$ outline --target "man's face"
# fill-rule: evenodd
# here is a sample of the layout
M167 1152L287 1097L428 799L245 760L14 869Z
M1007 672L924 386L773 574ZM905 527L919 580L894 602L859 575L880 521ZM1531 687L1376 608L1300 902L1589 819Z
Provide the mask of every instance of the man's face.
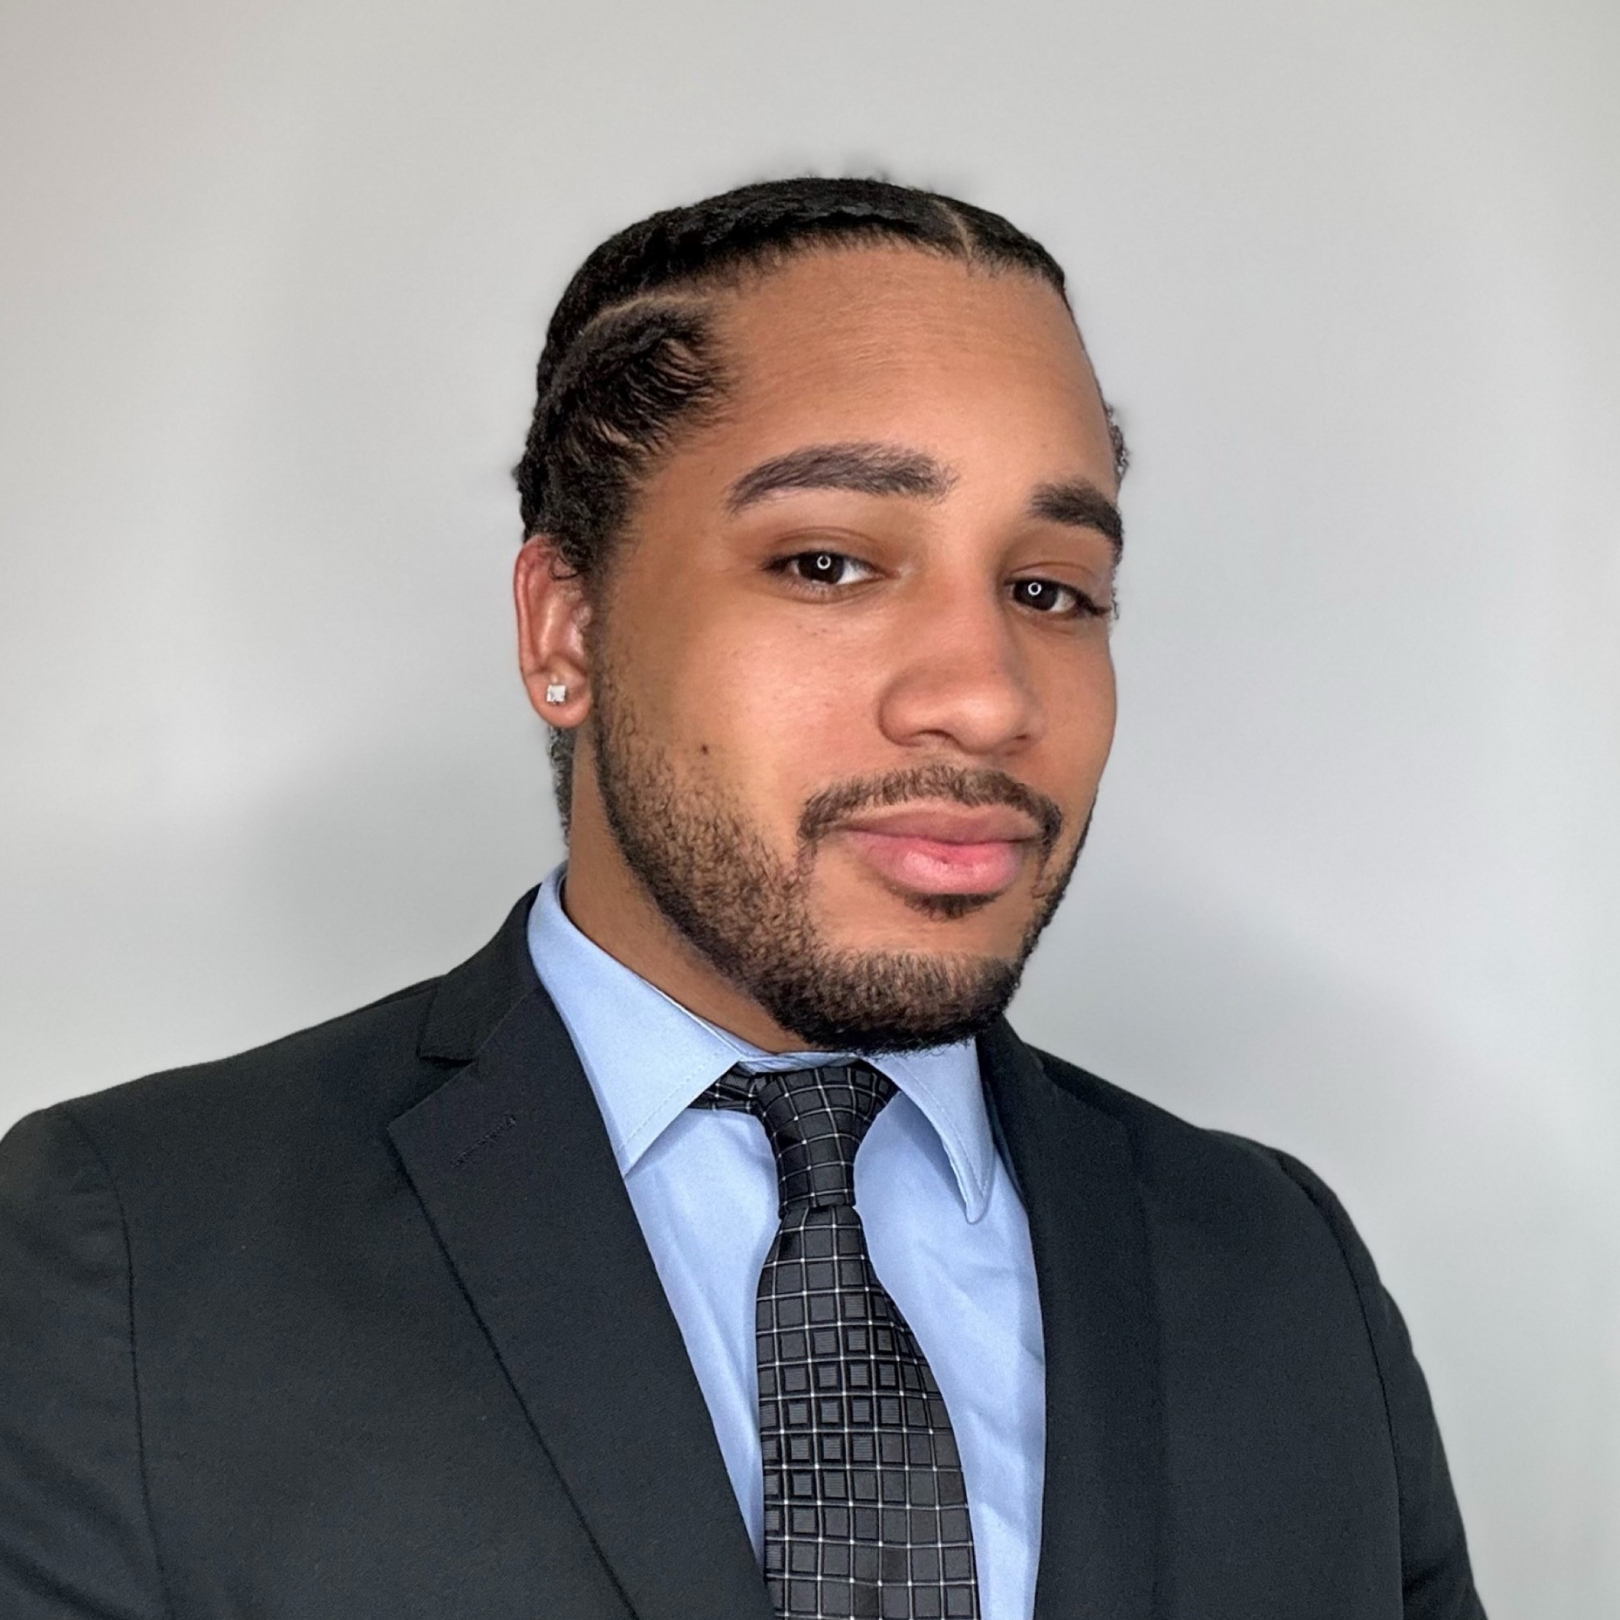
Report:
M1116 558L1112 446L1101 398L1071 319L1053 290L1024 273L989 273L902 248L811 253L721 299L716 328L730 383L719 419L680 441L645 483L600 603L592 643L592 716L575 801L575 830L599 817L640 885L688 944L792 1033L823 1047L922 1045L967 1034L1001 1009L1076 860L1110 744L1116 707L1108 633Z

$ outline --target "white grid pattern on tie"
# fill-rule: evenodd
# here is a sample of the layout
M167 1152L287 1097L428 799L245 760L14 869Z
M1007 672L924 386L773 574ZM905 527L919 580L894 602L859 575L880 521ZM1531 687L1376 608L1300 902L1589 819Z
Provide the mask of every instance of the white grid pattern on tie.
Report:
M701 1097L698 1105L748 1110L763 1121L777 1162L782 1224L760 1275L756 1324L766 1521L766 1577L779 1615L801 1620L976 1620L979 1612L970 1523L960 1461L943 1400L914 1336L873 1271L854 1201L853 1157L868 1127L895 1088L865 1064L754 1075L735 1070Z

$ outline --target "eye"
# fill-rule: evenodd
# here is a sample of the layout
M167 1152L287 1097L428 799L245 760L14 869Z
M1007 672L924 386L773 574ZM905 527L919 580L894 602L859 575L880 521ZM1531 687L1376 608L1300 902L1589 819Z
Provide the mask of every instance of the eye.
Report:
M1015 581L1011 588L1013 599L1019 605L1037 614L1056 617L1104 617L1109 611L1073 587L1056 581L1033 578Z
M846 555L826 550L818 550L795 554L780 561L775 568L794 579L808 584L829 587L849 584L872 573L870 566Z

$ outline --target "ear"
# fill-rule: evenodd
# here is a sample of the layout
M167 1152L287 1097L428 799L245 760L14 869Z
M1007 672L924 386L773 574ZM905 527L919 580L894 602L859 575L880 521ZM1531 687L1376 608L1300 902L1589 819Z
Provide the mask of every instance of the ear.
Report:
M590 710L589 674L585 635L589 612L581 577L566 568L549 536L537 534L524 542L515 562L513 585L517 622L519 667L532 706L548 724L565 730L579 726ZM561 687L564 695L556 702L548 695Z

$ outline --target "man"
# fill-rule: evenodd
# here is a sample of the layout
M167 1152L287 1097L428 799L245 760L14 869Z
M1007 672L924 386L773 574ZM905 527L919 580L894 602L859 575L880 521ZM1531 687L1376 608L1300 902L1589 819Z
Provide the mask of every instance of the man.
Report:
M1194 1128L1019 1040L1000 1016L1081 851L1115 721L1110 649L1123 451L1048 254L1003 220L949 199L873 181L765 183L652 218L594 252L552 319L520 485L526 534L515 577L522 676L552 735L569 858L476 957L447 976L256 1052L62 1105L22 1122L0 1149L0 1612L13 1617L416 1616L766 1620L771 1615L1289 1620L1481 1614L1432 1412L1403 1328L1344 1212L1304 1166L1258 1145Z

